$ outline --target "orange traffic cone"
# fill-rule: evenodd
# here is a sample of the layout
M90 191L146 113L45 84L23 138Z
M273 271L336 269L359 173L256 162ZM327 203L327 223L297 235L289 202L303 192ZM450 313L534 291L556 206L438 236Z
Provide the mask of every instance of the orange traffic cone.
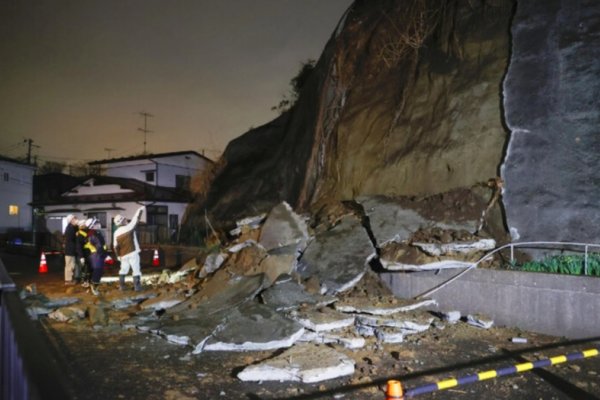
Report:
M45 255L43 251L41 254L41 256L40 263L38 272L41 273L46 273L48 272L48 268Z
M157 248L156 250L155 248L152 262L152 266L153 266L157 267L161 265L160 264L159 254Z
M404 399L402 387L401 382L397 380L390 380L387 382L386 399L387 400L399 400Z

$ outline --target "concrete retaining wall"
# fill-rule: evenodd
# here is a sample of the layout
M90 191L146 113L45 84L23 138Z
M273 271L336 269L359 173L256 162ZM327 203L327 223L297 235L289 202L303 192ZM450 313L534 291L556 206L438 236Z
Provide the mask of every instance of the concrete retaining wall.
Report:
M494 319L496 325L517 327L526 330L574 339L600 336L600 278L493 270L482 270L474 269L430 296L438 302L440 311L460 310L463 314L472 313L481 313ZM380 273L380 277L392 290L395 295L404 298L415 297L433 288L459 273L461 270L445 270L436 275L434 272L397 273L391 272Z

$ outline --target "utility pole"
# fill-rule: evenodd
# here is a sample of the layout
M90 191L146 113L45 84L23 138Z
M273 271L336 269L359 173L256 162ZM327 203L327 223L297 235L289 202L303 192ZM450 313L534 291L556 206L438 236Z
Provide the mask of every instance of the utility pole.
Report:
M146 154L146 142L147 134L154 132L147 128L147 120L149 117L153 117L153 115L144 111L137 113L140 115L144 118L144 128L138 128L138 130L144 133L144 149L143 154Z
M38 148L41 146L35 145L33 143L34 141L30 138L26 138L28 139L24 139L24 143L27 143L28 145L27 158L27 164L31 164L31 156L32 148L34 147Z

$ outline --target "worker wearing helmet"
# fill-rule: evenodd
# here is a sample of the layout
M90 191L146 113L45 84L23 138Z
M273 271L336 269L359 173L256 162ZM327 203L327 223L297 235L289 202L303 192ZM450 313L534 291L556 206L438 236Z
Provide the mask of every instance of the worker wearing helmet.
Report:
M88 229L87 234L87 241L84 246L86 248L90 251L89 259L92 270L91 285L91 291L95 296L99 295L99 291L98 289L104 270L104 261L107 255L105 241L104 237L99 229L98 221L94 218L88 218L85 223L85 224Z
M131 268L132 270L134 285L134 290L138 291L142 290L141 281L140 254L140 248L135 231L137 225L146 206L142 206L137 210L132 219L128 223L124 216L119 214L114 217L114 223L118 226L113 235L113 248L118 259L121 263L119 274L119 290L125 290L125 279Z

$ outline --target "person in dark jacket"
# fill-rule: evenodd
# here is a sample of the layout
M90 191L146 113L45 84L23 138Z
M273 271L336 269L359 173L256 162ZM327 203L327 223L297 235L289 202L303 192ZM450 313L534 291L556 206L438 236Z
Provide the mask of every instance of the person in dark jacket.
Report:
M84 247L88 249L90 253L89 257L89 261L92 271L91 282L91 286L90 286L92 294L98 296L100 293L98 289L104 270L104 261L107 255L105 240L95 218L88 218L86 221L86 227L88 228L87 235L87 241Z
M71 285L75 284L76 262L76 235L78 228L78 219L73 214L69 214L65 219L67 224L64 233L64 256L65 264L64 273L65 285Z
M81 272L81 279L83 287L89 287L90 285L91 275L89 261L89 257L90 253L89 249L84 246L87 242L88 233L88 229L85 224L86 220L80 220L78 224L79 228L76 235L76 251L78 262Z

